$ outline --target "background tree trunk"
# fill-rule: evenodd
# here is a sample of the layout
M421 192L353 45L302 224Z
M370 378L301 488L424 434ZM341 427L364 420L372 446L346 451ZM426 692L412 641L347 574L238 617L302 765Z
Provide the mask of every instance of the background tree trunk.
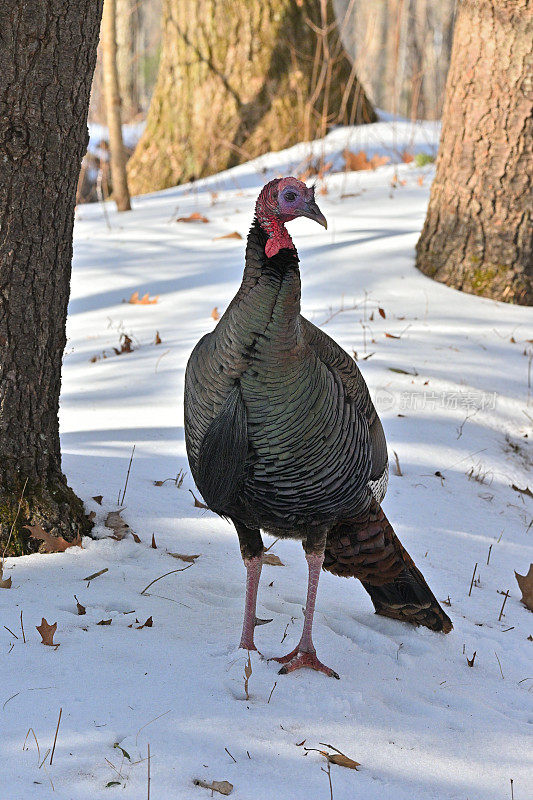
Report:
M163 42L160 68L144 134L128 166L131 190L136 193L151 191L214 173L264 153L323 135L331 124L375 121L375 116L340 40L331 0L234 0L228 14L228 4L220 0L163 0Z
M102 19L102 41L103 71L106 105L106 112L109 135L109 149L113 198L119 211L126 211L131 210L130 197L126 169L126 156L123 143L121 119L121 101L117 65L116 16L116 0L105 0Z
M86 123L91 83L94 68L102 3L94 0L26 0L22 3L1 3L0 9L0 238L0 555L4 550L25 482L26 490L7 553L19 554L37 548L39 542L29 541L24 525L39 523L46 529L71 540L92 527L84 514L82 502L71 492L61 471L58 416L62 356L65 343L65 326L70 280L74 208L79 167L88 143Z
M121 102L121 116L122 122L131 122L140 112L138 85L138 72L136 46L138 33L139 7L138 0L116 0L116 32L117 54L116 59L119 83L119 91Z
M425 224L417 246L417 266L424 273L455 288L481 295L524 304L533 303L533 232L531 224L532 155L533 127L531 92L531 63L533 36L533 0L463 0L459 8L448 80L438 161Z

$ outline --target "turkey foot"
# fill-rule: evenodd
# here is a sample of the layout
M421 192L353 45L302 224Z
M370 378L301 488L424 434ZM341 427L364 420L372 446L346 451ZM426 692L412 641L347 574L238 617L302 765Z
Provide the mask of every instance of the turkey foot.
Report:
M301 668L305 667L310 668L323 673L330 677L340 679L338 673L325 665L317 658L316 653L301 651L296 647L293 651L285 656L272 659L276 662L284 664L277 674L287 674Z

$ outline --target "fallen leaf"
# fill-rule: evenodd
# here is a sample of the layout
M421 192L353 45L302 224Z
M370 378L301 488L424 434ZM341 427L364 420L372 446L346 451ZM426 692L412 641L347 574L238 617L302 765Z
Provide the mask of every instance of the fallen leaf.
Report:
M205 509L208 509L208 506L197 499L193 492L189 488L189 490L193 497L194 501L194 507Z
M54 553L63 552L67 549L74 546L82 546L81 541L81 537L78 535L77 539L71 542L67 542L62 536L54 536L44 530L39 524L32 526L25 526L30 532L30 538L37 539L43 541L43 546L40 548L42 553Z
M162 340L159 334L159 331L156 331L156 334L154 344L156 345L160 345L162 342Z
M141 539L140 538L137 534L132 531L131 530L132 537L136 543L141 543Z
M533 498L533 492L527 486L523 489L519 488L517 485L513 484L512 483L511 487L513 490L519 493L524 494L532 498Z
M179 559L185 562L194 563L196 559L200 558L200 554L190 555L172 552L167 553L174 558Z
M385 332L385 337L390 338L396 339L400 339L400 336L392 334Z
M132 532L128 524L121 518L121 510L117 511L113 511L109 512L105 521L105 526L113 531L113 538L118 541L122 540L127 534Z
M324 754L329 762L357 771L357 767L361 766L361 764L341 753L337 753L331 754L324 752Z
M92 523L96 517L96 513L94 510L88 513L88 518Z
M198 212L193 212L187 217L181 217L177 218L176 222L183 222L187 223L196 222L207 223L209 222L208 218L204 216Z
M137 630L140 630L145 627L153 627L153 620L151 615L146 621L144 624L142 624L137 627Z
M115 749L119 749L125 758L126 758L131 761L131 758L128 752L123 748L122 748L118 742L115 742L113 746Z
M214 241L218 240L227 239L236 239L240 240L243 238L241 234L236 231L220 236L216 237L213 239Z
M401 158L404 163L411 163L414 159L414 158L413 154L406 150L401 153Z
M139 292L137 291L133 293L127 303L141 305L157 304L159 297L159 295L155 296L150 300L149 293L144 294L142 297L139 297Z
M356 154L346 149L342 153L345 160L346 169L350 171L370 170L374 170L378 167L387 164L390 159L386 156L375 155L368 159L365 151L358 151Z
M276 554L270 553L264 553L262 559L262 563L265 564L275 566L284 566L284 564Z
M424 175L420 175L417 179L417 182L419 186L423 186L424 182Z
M120 348L113 347L113 350L117 356L124 353L129 353L133 352L134 348L132 347L133 341L127 334L123 333L120 338ZM104 358L106 357L104 353Z
M382 318L386 318L386 314L383 308L379 307L378 310L379 313Z
M114 786L118 786L122 784L118 781L111 780L113 781L110 781L105 784L105 788L109 788Z
M297 747L300 747L304 745L306 741L306 739L302 740L301 742L297 743L296 744Z
M12 580L11 576L5 579L3 579L3 566L4 565L0 564L0 588L8 589L11 588L12 584Z
M108 626L112 624L112 618L108 619L103 619L96 623L97 625L102 626Z
M101 495L96 495L98 496L93 496L92 499L100 505L102 504L103 496Z
M81 604L80 603L77 597L74 594L74 599L76 600L77 606L77 614L80 615L85 615L86 613L86 607Z
M40 634L42 639L42 644L57 647L58 645L54 643L53 638L57 628L57 622L51 625L47 622L45 618L42 619L41 625L36 627Z
M418 374L415 369L415 371L414 372L410 372L400 368L389 367L388 370L398 374L410 375L413 376L418 376Z
M533 563L532 563L526 576L518 574L515 570L515 576L522 594L521 601L530 611L533 611Z
M151 547L153 549L158 549L156 543L155 539L155 535L154 533L152 534Z
M467 657L467 663L468 667L472 668L474 665L476 655L476 651L475 650L471 659L468 659Z
M220 315L217 307L214 307L211 313L211 318L212 316L213 320L217 321L220 319Z
M193 781L194 785L209 789L213 792L214 790L221 794L226 796L230 794L233 790L233 785L227 781L213 781L209 783L200 779L196 779Z

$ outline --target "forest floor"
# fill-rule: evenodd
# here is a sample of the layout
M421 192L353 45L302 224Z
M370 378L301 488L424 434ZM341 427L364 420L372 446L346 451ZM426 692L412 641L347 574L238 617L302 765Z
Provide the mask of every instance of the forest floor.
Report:
M340 682L307 670L278 677L278 665L252 655L247 699L243 681L247 655L238 649L245 577L235 532L228 523L194 504L184 444L182 402L184 368L192 347L222 313L239 285L246 237L259 187L274 175L301 171L308 146L261 158L197 184L133 200L133 212L121 215L97 205L80 208L75 228L75 254L61 408L63 466L70 483L95 516L95 537L63 553L7 559L3 578L12 577L12 589L0 589L0 797L4 800L94 800L117 797L135 800L199 800L212 794L193 780L231 782L235 800L507 800L533 797L532 773L526 744L533 720L533 615L521 603L514 570L526 575L531 559L531 497L518 489L532 488L528 431L532 419L530 310L458 293L423 276L414 268L414 249L423 221L434 168L390 163L374 171L333 174L318 182L317 199L330 224L327 231L304 219L290 225L301 258L304 314L357 356L385 426L391 457L391 479L384 507L400 537L452 619L455 629L446 637L374 615L370 600L358 582L322 574L315 619L315 641L319 657L341 674ZM284 654L299 640L306 587L306 565L300 544L281 540L271 549L283 566L264 566L257 615L274 621L257 629L256 642L265 656ZM383 124L336 132L314 148L337 165L350 133L349 149L399 158L402 151L435 153L437 127ZM135 535L116 540L103 522L117 507ZM332 752L325 742L361 763L358 771L331 764L317 750ZM53 646L44 646L36 629L42 618L57 625ZM208 221L179 222L195 213ZM126 489L125 484L133 444L136 448ZM53 759L50 751L62 709ZM149 303L126 301L147 295ZM199 557L183 562L173 554Z

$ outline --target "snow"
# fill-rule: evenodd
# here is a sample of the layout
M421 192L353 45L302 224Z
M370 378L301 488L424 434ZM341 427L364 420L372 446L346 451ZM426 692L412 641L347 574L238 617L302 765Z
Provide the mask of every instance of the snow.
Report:
M439 600L449 600L454 629L447 637L376 616L360 583L322 574L314 625L318 656L342 675L339 682L306 670L278 677L276 664L253 655L248 701L244 692L245 653L238 651L245 578L235 532L229 524L193 504L183 437L182 393L185 362L198 337L213 328L212 309L224 310L240 282L245 240L215 238L236 231L246 238L258 189L273 175L294 171L310 152L307 144L248 163L202 182L134 200L132 213L118 215L108 206L109 231L99 205L81 207L75 227L75 252L61 410L64 469L72 486L96 515L95 536L64 553L7 559L3 577L12 576L13 588L0 591L0 751L4 800L147 798L147 751L150 744L150 797L189 800L211 796L193 779L231 781L235 800L327 800L331 795L323 757L312 749L329 743L362 764L358 772L331 765L334 800L510 799L512 778L516 800L532 797L531 763L526 741L533 721L532 616L520 601L513 570L526 574L531 559L531 499L510 487L526 487L531 472L527 433L533 413L528 392L531 310L461 294L428 279L414 269L414 248L424 217L433 168L394 163L376 171L326 176L327 194L316 194L330 225L327 232L305 219L290 227L302 261L303 313L361 358L360 364L380 411L391 450L397 453L403 476L392 471L384 509ZM273 546L284 567L264 566L257 615L274 621L257 629L256 640L264 656L284 654L299 640L306 587L306 564L299 543L284 541ZM312 149L338 163L342 147L395 155L411 144L414 152L436 152L437 126L382 123L334 132ZM136 447L122 515L141 540L113 540L103 522L123 491L132 445ZM56 648L42 646L35 625L57 622ZM114 355L122 331L132 336L134 352ZM134 291L160 299L150 306L124 303ZM210 219L207 224L174 222L196 210ZM60 707L62 714L52 766L44 757L53 742ZM167 553L201 554L191 566ZM187 472L180 489L173 481L154 483ZM510 591L502 619L498 620L505 590ZM108 571L89 582L83 578L104 568ZM480 581L469 590L475 563ZM155 577L185 567L163 578L142 592ZM77 616L75 595L87 614ZM154 626L137 629L151 615ZM90 498L103 494L102 506Z

